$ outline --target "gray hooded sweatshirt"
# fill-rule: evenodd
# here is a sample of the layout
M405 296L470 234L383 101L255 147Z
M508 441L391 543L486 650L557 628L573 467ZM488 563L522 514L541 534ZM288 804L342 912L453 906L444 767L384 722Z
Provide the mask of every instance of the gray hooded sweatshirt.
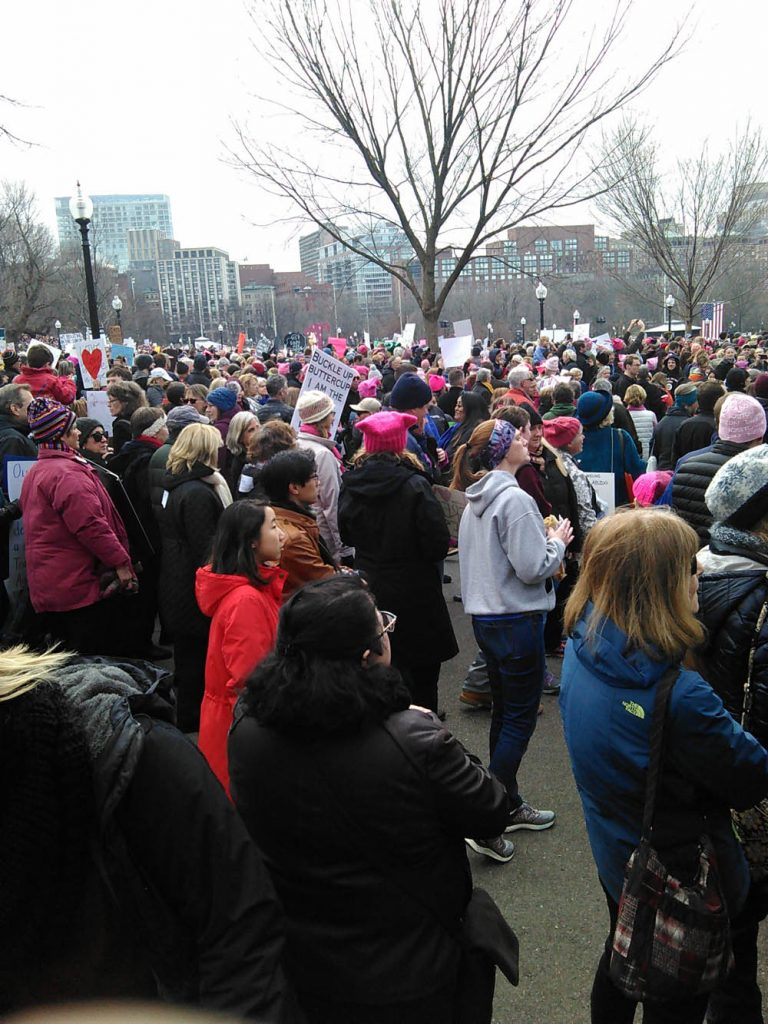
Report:
M461 517L458 543L464 611L472 615L497 615L547 611L555 606L555 591L550 579L556 572L565 554L565 546L560 539L548 539L541 515L533 498L521 489L513 475L503 470L493 470L466 490L468 503Z

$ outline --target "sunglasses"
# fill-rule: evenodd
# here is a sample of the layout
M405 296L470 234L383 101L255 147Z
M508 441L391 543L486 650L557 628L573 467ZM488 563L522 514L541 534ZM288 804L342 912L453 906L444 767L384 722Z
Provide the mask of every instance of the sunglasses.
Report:
M195 398L188 398L184 399L184 404L194 404L198 401L200 401L203 399Z
M392 633L395 628L397 620L397 615L385 610L379 610L383 620L383 627L381 631L377 636L378 640L385 634Z
M99 431L95 431L88 436L98 443L102 442L106 437L105 433Z

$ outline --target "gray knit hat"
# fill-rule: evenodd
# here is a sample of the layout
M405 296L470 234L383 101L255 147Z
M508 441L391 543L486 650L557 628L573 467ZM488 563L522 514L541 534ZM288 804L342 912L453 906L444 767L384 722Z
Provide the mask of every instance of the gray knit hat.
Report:
M182 405L171 409L168 413L166 423L170 436L175 438L181 431L185 427L194 423L202 423L209 424L210 420L205 416L201 414L191 405Z
M725 523L740 529L747 529L768 514L768 445L763 444L737 454L721 467L706 490L705 501L716 522Z

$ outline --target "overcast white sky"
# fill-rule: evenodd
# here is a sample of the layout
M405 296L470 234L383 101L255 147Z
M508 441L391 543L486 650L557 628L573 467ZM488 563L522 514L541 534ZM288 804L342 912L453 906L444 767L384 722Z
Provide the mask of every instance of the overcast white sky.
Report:
M135 0L122 6L87 0L67 5L58 0L5 0L1 16L3 44L0 60L0 92L29 104L25 110L0 107L0 120L38 146L19 149L0 139L0 177L25 180L38 194L41 215L55 228L53 197L72 194L77 178L91 194L159 192L170 195L176 237L185 246L218 245L236 259L270 263L280 270L299 268L297 233L284 224L258 229L248 222L269 220L275 203L223 162L224 141L234 142L229 117L245 118L256 104L251 95L259 91L280 95L281 83L258 53L258 30L246 15L242 0ZM660 144L679 154L696 150L707 138L732 137L749 116L766 131L765 76L762 46L768 32L768 6L758 0L700 0L695 10L696 36L682 55L634 105L655 126ZM637 0L632 26L620 57L638 69L691 7L687 0ZM605 8L603 0L579 0L582 25ZM277 141L284 142L285 127L277 117L267 127ZM561 217L561 222L591 220L587 210L583 216Z

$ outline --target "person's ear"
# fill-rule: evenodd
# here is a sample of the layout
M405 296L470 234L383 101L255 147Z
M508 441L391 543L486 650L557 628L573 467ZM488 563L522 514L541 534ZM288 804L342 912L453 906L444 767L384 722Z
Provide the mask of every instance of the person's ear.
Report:
M362 655L361 661L361 665L364 669L368 667L368 660L372 652L371 649L366 649Z

